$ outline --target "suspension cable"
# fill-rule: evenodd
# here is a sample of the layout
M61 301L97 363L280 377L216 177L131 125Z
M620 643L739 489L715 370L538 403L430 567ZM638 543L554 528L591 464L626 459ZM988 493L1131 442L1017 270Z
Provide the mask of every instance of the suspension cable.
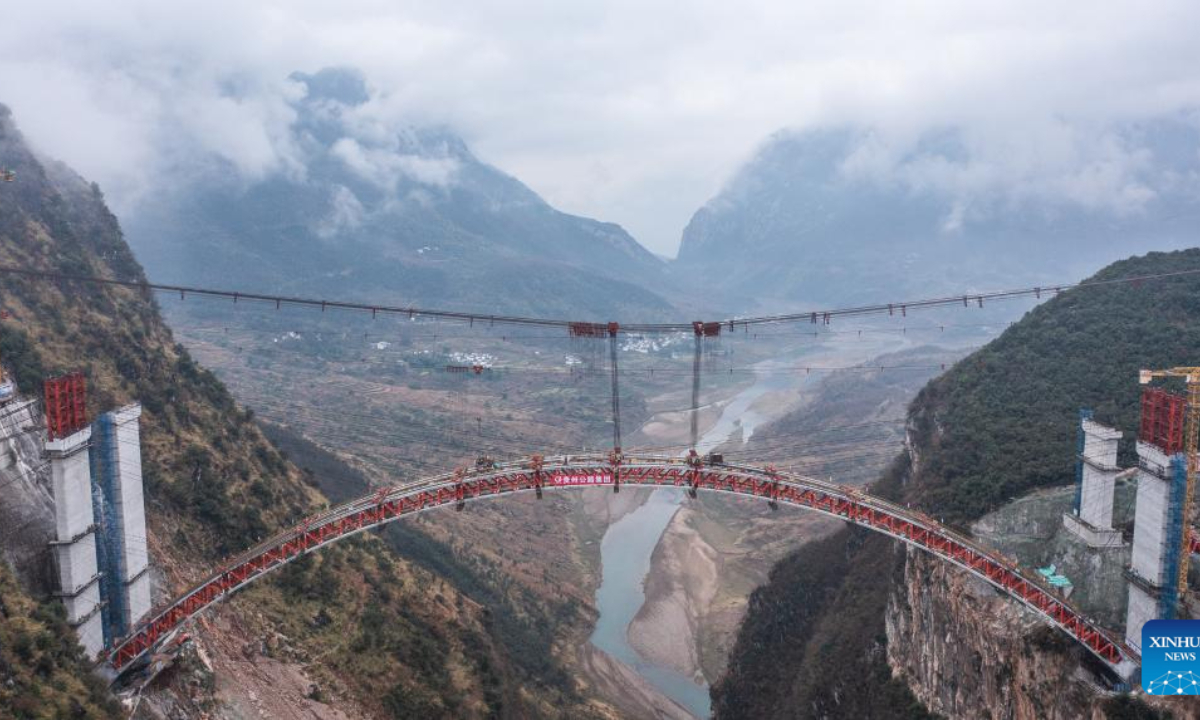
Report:
M570 328L579 322L564 319L527 317L377 304L225 290L65 273L4 265L0 265L0 273L53 282L74 282L124 287L146 292L176 293L184 300L189 295L273 304L278 310L284 306L368 312L372 315L406 315L411 318L427 317L473 323L486 321L491 325L516 325ZM901 313L905 317L909 311L942 307L975 305L982 308L986 301L1005 300L1027 297L1041 298L1045 294L1057 294L1069 289L1140 283L1200 274L1199 268L1172 272L978 293L861 306L722 320L719 324L731 330L741 327L804 322L827 325L835 318ZM694 328L695 322L664 322L660 323L619 323L617 332L630 333L685 332Z

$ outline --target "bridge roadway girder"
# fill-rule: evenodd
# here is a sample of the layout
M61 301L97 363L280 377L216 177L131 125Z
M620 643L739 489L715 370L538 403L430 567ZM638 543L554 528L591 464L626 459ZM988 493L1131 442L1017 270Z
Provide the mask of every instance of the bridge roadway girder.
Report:
M689 488L754 497L805 508L867 527L924 550L988 582L1067 633L1124 678L1139 664L1139 656L1068 604L1037 578L1028 576L1010 562L922 514L851 488L807 477L750 466L719 464L690 467L682 457L623 457L615 467L608 455L577 455L504 463L468 474L447 474L388 487L307 519L253 547L222 566L215 574L176 598L113 647L106 660L117 673L174 635L184 622L283 564L332 542L397 519L436 508L522 492L613 485L618 478L621 485Z

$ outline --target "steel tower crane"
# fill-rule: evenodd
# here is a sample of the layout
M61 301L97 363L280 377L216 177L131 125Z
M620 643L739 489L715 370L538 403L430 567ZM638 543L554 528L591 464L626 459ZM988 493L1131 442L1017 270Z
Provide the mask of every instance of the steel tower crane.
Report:
M1139 381L1142 385L1149 384L1153 379L1170 378L1181 378L1185 381L1187 393L1187 410L1184 431L1184 449L1186 461L1186 486L1183 513L1183 529L1179 541L1181 545L1177 584L1180 599L1186 589L1191 545L1190 541L1194 492L1198 473L1200 469L1200 459L1197 455L1200 438L1200 367L1177 367L1161 370L1140 370Z

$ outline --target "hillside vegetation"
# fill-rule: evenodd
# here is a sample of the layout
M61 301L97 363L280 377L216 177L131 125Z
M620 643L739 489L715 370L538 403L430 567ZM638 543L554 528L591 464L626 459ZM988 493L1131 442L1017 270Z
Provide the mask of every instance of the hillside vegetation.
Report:
M1126 430L1125 451L1129 453L1139 417L1138 370L1200 363L1200 276L1192 275L1141 283L1088 288L1065 293L1030 311L1022 321L927 385L913 402L910 413L918 470L907 486L906 498L951 521L968 522L1034 488L1072 482L1079 409L1092 408L1098 421ZM1200 269L1200 249L1149 255L1115 263L1091 278L1102 280Z
M875 493L913 504L962 527L1014 497L1039 487L1072 483L1078 409L1094 408L1097 419L1127 430L1126 451L1136 428L1139 368L1195 364L1200 357L1200 274L1144 283L1079 289L1046 301L996 339L929 383L909 406L909 447L871 488ZM790 707L824 717L918 718L921 713L893 683L885 660L883 619L887 593L902 566L892 568L892 542L879 538L862 538L862 531L846 527L825 541L803 548L779 564L767 585L755 591L725 678L713 690L717 718L745 717L748 711ZM1152 254L1112 264L1094 277L1098 280L1200 269L1200 250Z
M191 358L162 321L153 298L130 289L44 282L12 276L0 277L0 306L11 314L0 332L4 360L25 395L37 395L44 375L81 369L88 379L89 411L94 414L134 400L142 402L143 461L152 559L163 571L166 586L160 600L197 580L225 556L327 504L314 476L299 469L264 436L250 413L239 407L221 382ZM296 564L215 613L240 628L232 639L201 625L198 635L220 663L224 651L235 666L266 651L305 668L318 682L311 696L381 717L518 717L527 715L587 717L599 712L561 677L535 678L522 668L554 664L546 647L524 648L496 629L488 610L436 575L407 561L371 534ZM16 170L18 180L0 187L0 264L137 281L144 278L98 188L83 181L63 165L38 159L24 143L6 108L0 107L0 165ZM77 686L88 683L77 661L46 661L47 652L15 656L13 676L30 679L22 699L66 687L65 673ZM201 717L217 708L222 699L166 685L152 692L143 708L179 690L170 716ZM6 584L0 594L7 603L35 602L43 619L53 617L55 601L45 596L32 601ZM270 648L281 631L288 637L286 652L245 648ZM42 633L39 644L72 643L66 636ZM100 714L102 705L92 702L83 712ZM226 687L252 678L227 676ZM269 685L249 694L276 693Z
M87 664L59 605L55 603L38 603L27 595L8 568L0 563L0 717L21 719L96 718L121 718L116 705L98 679L90 675Z

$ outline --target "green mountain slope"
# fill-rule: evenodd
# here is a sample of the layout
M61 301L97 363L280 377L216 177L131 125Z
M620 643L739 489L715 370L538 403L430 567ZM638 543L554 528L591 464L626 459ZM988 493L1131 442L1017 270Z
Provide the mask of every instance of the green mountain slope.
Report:
M1132 432L1136 428L1139 368L1193 364L1200 355L1200 274L1145 283L1072 290L1034 309L1002 335L928 384L909 407L910 447L872 488L876 493L913 504L961 526L1031 489L1072 482L1078 409L1094 408L1097 419ZM718 718L734 718L756 708L809 708L822 717L913 717L920 712L898 697L884 655L883 615L888 591L896 576L879 559L891 557L889 540L861 537L862 531L846 528L822 543L804 548L780 563L768 584L756 591L730 661L730 673L713 689ZM1103 279L1200 269L1200 249L1148 255L1115 263L1094 276ZM815 567L824 563L845 571L832 573ZM778 617L799 616L798 622L781 624ZM780 710L763 717L788 717Z
M1073 478L1076 427L1079 408L1093 408L1099 421L1127 430L1125 449L1130 449L1138 418L1138 369L1193 364L1200 358L1200 276L1184 276L1145 283L1085 289L1062 294L1031 311L1022 321L921 390L910 413L918 455L918 471L908 486L906 498L952 521L969 521L1036 487L1069 483ZM1200 250L1152 254L1112 264L1093 277L1098 280L1200 269Z
M55 603L38 603L22 589L9 569L0 563L0 717L23 720L70 718L118 718L123 717L99 680L90 675L87 664L60 607Z
M491 611L450 582L404 557L375 535L362 535L293 565L214 611L195 633L219 668L233 668L218 685L226 688L254 680L254 673L240 673L249 651L257 661L271 655L302 669L320 690L310 697L331 699L355 713L379 717L591 717L603 713L560 673L546 643L546 628L494 621ZM250 413L239 407L221 382L194 361L163 322L154 299L125 288L60 285L0 275L0 307L12 314L0 328L0 349L23 394L35 396L45 375L78 368L87 376L91 414L133 401L142 402L143 465L152 562L163 572L166 597L201 578L224 557L328 503L313 474L302 471L265 437ZM0 166L15 169L18 180L0 186L0 264L132 280L145 278L98 189L59 164L37 158L25 144L7 109L0 105ZM9 689L20 704L45 696L45 716L73 717L55 710L63 693L87 685L81 663L56 647L71 644L52 620L56 601L46 595L28 600L0 574L0 597L15 610L37 603L35 619L22 631L37 643L37 652L17 652L9 670ZM142 706L153 706L156 695L177 694L164 706L169 717L208 717L222 709L210 683L204 693L169 672ZM358 482L333 456L322 455L315 469ZM77 690L85 711L96 717L104 710L88 691ZM244 691L257 697L286 690L266 685ZM299 690L291 707L310 708L311 698ZM286 653L273 648L281 632L288 638ZM9 628L0 607L0 636Z

